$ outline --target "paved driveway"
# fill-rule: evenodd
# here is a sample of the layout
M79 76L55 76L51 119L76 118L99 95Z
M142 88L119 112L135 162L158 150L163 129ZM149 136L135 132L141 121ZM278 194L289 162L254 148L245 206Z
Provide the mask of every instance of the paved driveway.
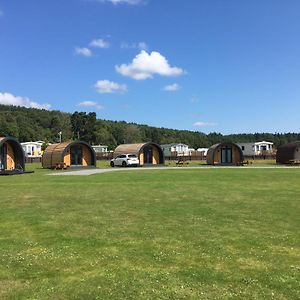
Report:
M172 170L188 170L195 169L199 170L218 169L237 169L241 170L241 169L245 170L250 169L283 169L281 168L288 169L288 168L295 169L300 169L300 167L290 166L239 166L241 167L233 166L203 166L199 167L153 167L121 168L107 168L103 169L99 168L91 169L84 169L68 171L60 171L46 174L46 175L57 176L63 176L67 175L76 176L84 176L96 174L111 173L111 172L130 171L134 172L139 171Z

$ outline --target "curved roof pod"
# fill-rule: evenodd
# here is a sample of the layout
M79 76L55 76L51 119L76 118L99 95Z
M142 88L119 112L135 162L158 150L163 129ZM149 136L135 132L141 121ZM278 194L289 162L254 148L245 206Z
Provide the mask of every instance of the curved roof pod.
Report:
M292 160L300 160L300 141L297 142L289 143L279 146L277 150L276 157L276 163L287 164L291 163Z
M74 166L92 166L96 167L96 156L95 152L91 146L87 143L83 141L69 141L66 142L49 145L45 150L42 157L42 167L45 168L67 167Z
M124 154L134 154L139 158L140 164L141 165L161 165L165 163L165 160L162 148L157 144L152 142L147 143L125 144L120 145L115 149L114 154L114 158L119 155Z
M222 143L216 144L210 147L207 153L207 164L216 165L236 165L240 163L244 160L244 157L241 149L237 144L230 142L226 142Z
M11 170L20 169L24 171L25 169L25 155L21 145L18 141L18 140L12 137L0 137L0 170Z

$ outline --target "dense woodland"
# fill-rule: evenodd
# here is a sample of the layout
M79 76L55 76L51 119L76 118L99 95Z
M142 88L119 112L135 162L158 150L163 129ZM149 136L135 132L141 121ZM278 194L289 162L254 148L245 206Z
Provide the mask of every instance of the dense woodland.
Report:
M0 105L0 136L15 136L20 142L42 140L46 142L58 142L59 138L58 132L62 132L62 140L78 139L83 140L92 144L103 144L108 145L110 149L113 149L119 144L151 141L160 144L164 144L176 142L184 143L195 149L201 147L209 147L210 145L224 141L243 142L249 142L266 140L274 142L275 146L292 141L300 140L300 133L263 133L223 135L219 133L213 133L207 134L196 131L179 130L163 128L159 128L122 121L114 121L97 119L95 113L76 112L72 114L53 110L52 111L21 107Z

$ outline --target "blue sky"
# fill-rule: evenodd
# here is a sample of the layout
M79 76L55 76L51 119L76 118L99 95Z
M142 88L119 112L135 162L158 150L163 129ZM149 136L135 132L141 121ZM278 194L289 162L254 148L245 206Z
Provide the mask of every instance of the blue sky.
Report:
M96 111L99 118L140 123L161 127L223 133L262 132L300 132L299 114L300 106L300 0L251 0L246 1L236 0L55 0L48 1L32 0L0 0L0 103L49 108L70 112L79 111Z

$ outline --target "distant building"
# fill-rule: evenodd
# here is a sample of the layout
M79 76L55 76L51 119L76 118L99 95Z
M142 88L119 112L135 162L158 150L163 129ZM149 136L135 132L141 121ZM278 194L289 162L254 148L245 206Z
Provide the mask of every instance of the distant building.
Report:
M108 146L104 145L92 145L92 147L97 155L97 153L107 153L108 151Z
M190 155L190 150L188 145L180 143L174 143L170 144L166 144L160 145L163 151L165 157L170 157L174 155L174 154L177 156L186 156Z
M264 141L260 142L244 143L238 143L242 151L244 156L255 156L260 155L266 152L272 152L273 148L273 143L271 142Z
M196 151L202 156L207 156L207 151L208 153L209 148L198 148Z
M21 145L25 154L25 157L31 157L29 158L37 157L41 157L42 155L42 145L45 143L42 141L39 141L35 142L27 142L21 143Z

